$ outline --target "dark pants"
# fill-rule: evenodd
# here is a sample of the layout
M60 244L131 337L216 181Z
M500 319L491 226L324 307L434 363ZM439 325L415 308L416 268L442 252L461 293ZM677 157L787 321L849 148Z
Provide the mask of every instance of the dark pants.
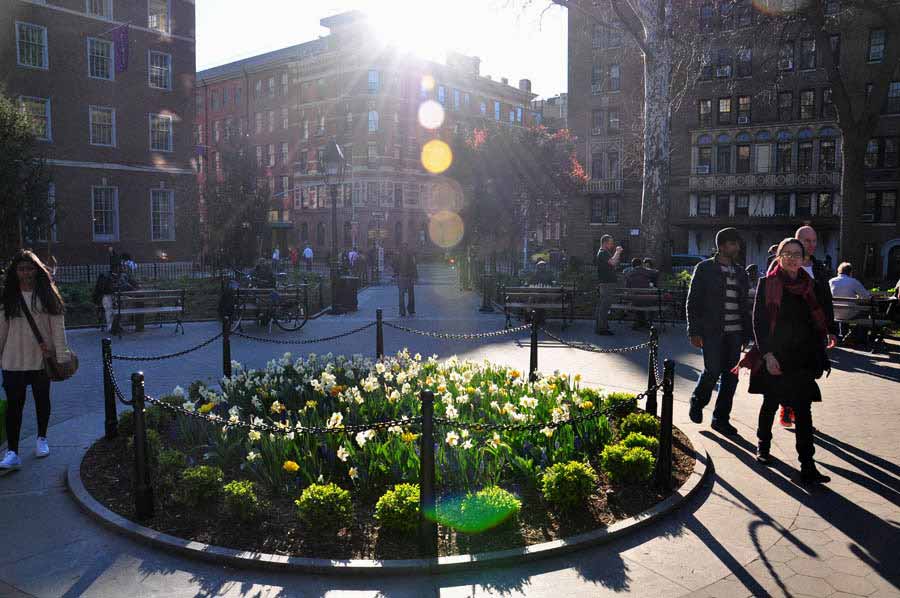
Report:
M415 314L415 304L414 281L410 279L398 279L399 310L401 316L406 315L407 309L410 314ZM406 305L404 305L404 294L407 294L407 298Z
M801 464L805 466L813 465L814 446L812 428L811 405L810 401L794 401L791 406L794 412L796 450ZM779 398L769 395L764 395L764 399L759 413L757 435L760 447L767 450L771 447L772 431L775 416L780 404Z
M38 436L46 437L51 410L50 397L50 381L46 374L43 370L26 371L11 371L3 370L3 386L7 396L8 404L6 419L6 430L9 450L18 452L19 437L27 387L31 386L35 402L38 424Z
M696 385L691 399L692 403L704 408L710 401L712 391L716 385L717 381L721 380L713 414L713 421L728 422L738 380L737 376L731 372L739 360L743 338L742 334L727 333L719 337L703 337L703 350L704 368Z

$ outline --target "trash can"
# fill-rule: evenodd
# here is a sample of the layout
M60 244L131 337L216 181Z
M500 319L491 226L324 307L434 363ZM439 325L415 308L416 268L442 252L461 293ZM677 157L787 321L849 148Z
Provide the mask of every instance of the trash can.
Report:
M335 291L334 292L333 307L335 312L340 313L355 311L358 309L358 302L357 295L360 281L359 277L353 276L341 276L337 278Z

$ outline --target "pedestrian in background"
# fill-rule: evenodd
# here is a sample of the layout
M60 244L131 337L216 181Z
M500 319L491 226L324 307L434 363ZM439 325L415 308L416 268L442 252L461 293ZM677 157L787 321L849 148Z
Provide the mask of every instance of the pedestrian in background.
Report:
M608 322L609 310L613 302L617 288L617 282L616 269L622 259L623 247L615 245L615 239L607 234L602 236L600 241L601 245L596 257L596 262L598 282L594 316L595 322L595 333L601 335L613 335Z
M307 243L305 248L303 252L304 261L306 262L307 271L312 271L313 262L314 254L312 249L309 243Z
M407 243L402 243L401 250L395 265L395 272L398 286L399 306L399 310L400 316L406 316L408 311L410 316L415 315L415 299L414 286L418 276L416 260L409 248ZM406 303L404 300L405 295L407 299Z
M3 385L8 401L8 409L6 419L7 451L0 464L0 469L17 469L22 466L19 454L19 438L27 388L31 387L35 402L38 424L35 454L39 459L49 455L47 436L51 408L50 397L50 380L45 370L44 360L51 357L62 363L69 359L65 333L63 300L47 269L38 257L30 251L20 250L15 254L5 272L0 319L0 364L3 376ZM40 342L28 319L30 315L40 335Z

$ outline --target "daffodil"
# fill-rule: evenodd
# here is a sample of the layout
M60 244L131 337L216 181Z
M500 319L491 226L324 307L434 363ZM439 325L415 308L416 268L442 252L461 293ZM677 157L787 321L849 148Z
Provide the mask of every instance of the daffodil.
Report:
M460 438L458 433L452 430L446 434L446 438L445 440L448 445L452 447L458 444Z
M256 452L252 450L247 453L246 459L248 462L252 462L259 458L259 453Z
M261 436L260 432L256 430L250 430L248 433L248 439L251 441L255 442L260 440Z
M342 446L338 448L337 453L337 458L344 462L346 462L348 458L350 453L349 452L345 447Z
M209 413L213 409L215 405L212 403L206 403L202 405L198 408L199 413L204 414Z
M283 469L289 473L293 473L299 470L299 465L295 462L291 460L286 460L283 464Z
M548 438L549 438L553 435L554 431L554 429L546 426L539 431L546 436Z
M358 469L355 467L350 467L348 473L349 477L354 480L358 479L359 473L358 474Z

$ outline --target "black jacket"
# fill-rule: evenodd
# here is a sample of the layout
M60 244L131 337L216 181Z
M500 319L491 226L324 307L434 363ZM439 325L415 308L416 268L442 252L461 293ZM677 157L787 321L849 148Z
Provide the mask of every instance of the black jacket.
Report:
M724 313L725 287L726 279L715 256L698 263L695 267L686 303L688 335L709 338L721 337L725 326ZM735 264L735 274L739 289L738 303L742 316L742 334L747 341L752 337L751 307L748 300L749 280L743 267Z
M829 333L836 335L838 334L838 328L834 318L834 313L833 300L829 282L831 274L825 267L823 263L812 257L812 264L815 287L815 291L817 299L824 310Z

